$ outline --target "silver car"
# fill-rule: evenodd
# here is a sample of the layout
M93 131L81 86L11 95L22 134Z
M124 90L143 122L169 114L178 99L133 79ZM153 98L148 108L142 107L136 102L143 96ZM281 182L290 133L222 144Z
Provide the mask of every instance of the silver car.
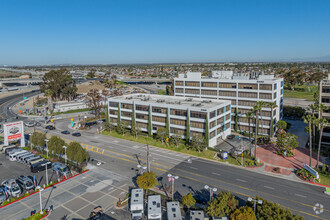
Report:
M5 187L7 187L7 190L8 194L14 197L17 197L21 194L21 190L15 179L9 179L11 180L6 180L2 182L2 185Z
M7 197L3 188L1 186L0 188L0 204L4 202L5 200L6 202Z

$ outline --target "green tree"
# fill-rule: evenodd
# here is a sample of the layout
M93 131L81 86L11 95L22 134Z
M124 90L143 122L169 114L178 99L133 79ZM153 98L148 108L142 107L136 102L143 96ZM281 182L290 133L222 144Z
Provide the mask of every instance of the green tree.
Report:
M157 181L156 177L157 177L155 172L151 171L152 172L144 172L143 175L137 177L137 182L138 186L146 191L146 194L148 194L147 191L151 188L152 188L157 185Z
M317 120L317 125L319 126L320 130L320 135L319 139L318 148L317 159L316 168L318 168L319 160L320 156L321 144L323 132L324 127L327 127L329 125L328 121L324 118L320 118L322 119Z
M271 108L271 114L270 129L270 137L273 137L274 133L274 108L278 107L275 102L270 102L269 104L268 102L268 107Z
M80 164L81 163L85 161L89 158L89 155L86 150L82 147L80 143L76 142L70 142L67 149L66 150L66 154L68 159L75 162Z
M105 125L105 130L110 132L111 134L111 131L115 129L116 128L115 124L111 121L110 122L106 122Z
M149 108L148 123L148 135L151 136L152 136L152 118L151 111L151 107L149 104Z
M263 121L263 113L262 115L263 109L266 105L267 104L263 101L258 101L257 104L259 107L260 114L261 128L261 134L264 134L264 131L263 126L264 128Z
M308 115L304 117L304 122L307 123L308 123L308 129L309 137L309 141L310 155L309 166L311 166L312 156L312 145L313 147L312 140L312 124L316 123L315 122L315 118L316 120L315 116Z
M117 127L118 132L120 128L118 127L121 127L121 112L120 103L118 104L117 117L117 126L116 124Z
M234 195L233 195L229 192L220 192L216 198L212 198L212 199L210 202L209 201L205 210L208 215L212 217L223 217L228 216L236 210L238 206L238 201L235 197Z
M134 104L132 108L131 123L131 134L135 136L137 139L137 131L136 127L135 112L135 106Z
M191 193L188 194L182 197L182 204L188 208L193 207L195 205L196 201Z
M187 113L186 126L186 144L188 145L190 142L190 113L189 109L187 109Z
M237 107L235 107L235 125L234 129L237 133L238 129L238 114Z
M237 209L230 215L231 220L256 220L256 217L252 208L248 206L244 206Z
M30 137L30 142L34 145L32 146L39 148L40 150L42 146L43 147L46 144L45 139L46 139L46 135L43 133L38 132L34 132Z
M206 141L204 137L200 135L196 136L194 136L192 137L190 142L189 149L195 150L199 152L199 153L207 147Z
M161 139L162 144L163 144L165 140L166 143L166 139L168 136L168 132L166 128L159 128L157 131L156 136L160 141Z
M90 70L87 75L87 78L94 78L95 77L96 69L95 70L94 68Z
M60 154L64 154L64 150L65 151L63 147L65 145L65 141L58 136L52 136L49 140L49 141L48 145L47 145L50 152L52 152L52 154L56 154L58 157L58 159Z
M246 117L248 118L249 134L249 142L251 142L251 119L253 119L253 112L250 111L246 113Z
M278 128L278 133L282 133L287 127L287 123L284 121L281 120L277 122L276 124L277 130Z
M171 136L171 140L176 147L178 147L178 145L181 139L182 139L180 135L176 134L174 134Z
M102 97L99 92L99 90L95 89L91 89L87 94L85 100L86 98L87 104L87 106L93 109L96 117L99 117L100 113L101 110L103 106L102 103Z
M277 147L279 152L284 156L284 152L286 152L287 155L290 156L292 155L293 151L297 146L298 148L297 136L294 135L289 133L283 132L279 134L278 133L277 140Z

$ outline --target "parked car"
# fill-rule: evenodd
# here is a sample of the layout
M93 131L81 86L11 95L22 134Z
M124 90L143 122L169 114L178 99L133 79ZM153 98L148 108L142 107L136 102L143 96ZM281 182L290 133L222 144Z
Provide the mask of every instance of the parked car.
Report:
M57 171L55 170L57 169L60 175L68 175L70 172L66 165L63 164L59 162L54 162L52 165L52 167L53 171Z
M34 125L39 127L40 125L41 127L41 123L37 122L36 121Z
M66 130L65 130L60 133L65 134L67 135L71 133L70 132Z
M7 197L5 192L3 188L4 187L0 187L0 204L7 200Z
M32 122L25 122L24 125L28 127L33 127L34 125L34 123Z
M23 189L27 190L27 191L34 188L34 185L31 179L26 176L22 175L18 177L16 181L17 181L17 182L21 187Z
M2 186L6 187L7 189L8 194L14 197L19 196L21 194L21 190L15 179L9 179L11 180L6 180L2 182Z
M55 130L56 128L52 125L47 125L45 128L49 130Z
M80 137L81 135L82 134L78 132L74 132L73 134L72 132L72 136Z

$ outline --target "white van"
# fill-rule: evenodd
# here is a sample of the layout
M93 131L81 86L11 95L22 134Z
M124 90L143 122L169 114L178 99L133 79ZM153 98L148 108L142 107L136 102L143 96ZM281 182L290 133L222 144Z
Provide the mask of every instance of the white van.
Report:
M28 151L28 152L23 153L18 155L16 155L16 161L19 162L20 162L22 157L26 156L31 154L32 153Z
M143 193L143 189L132 189L131 192L130 205L130 209L132 217L133 220L142 219L144 210L144 204Z
M26 165L28 165L29 162L33 160L41 158L39 155L33 155L27 158L25 158L23 163Z
M34 156L34 154L30 152L29 153L25 155L20 157L18 162L23 163L24 163L25 159L30 157L33 156Z
M26 152L22 152L15 155L15 161L18 162L18 158L21 156L25 155L29 153L28 151L24 151Z
M17 151L9 153L8 158L10 161L15 161L16 159L16 155L26 152L28 151L24 150L19 150L21 151Z

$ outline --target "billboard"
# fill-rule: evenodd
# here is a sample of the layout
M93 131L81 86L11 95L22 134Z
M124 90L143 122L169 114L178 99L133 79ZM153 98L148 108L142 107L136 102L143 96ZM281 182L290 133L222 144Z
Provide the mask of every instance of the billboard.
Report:
M15 122L7 123L3 125L4 133L4 144L7 145L9 141L15 141L19 139L21 139L21 146L23 146L25 145L24 134L24 130L23 121L19 121Z

